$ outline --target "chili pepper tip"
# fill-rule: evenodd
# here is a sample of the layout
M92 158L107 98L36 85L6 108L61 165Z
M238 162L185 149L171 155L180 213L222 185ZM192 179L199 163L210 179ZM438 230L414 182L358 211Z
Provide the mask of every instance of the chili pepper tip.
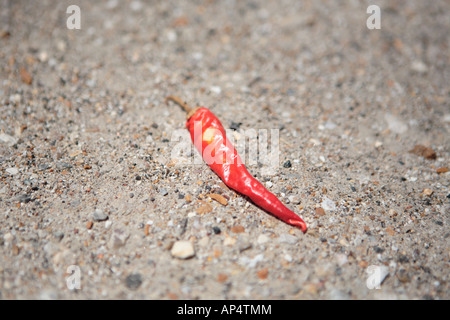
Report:
M297 226L300 228L303 233L306 233L307 229L306 223L304 221L300 220L289 219L288 222L288 223L292 225Z

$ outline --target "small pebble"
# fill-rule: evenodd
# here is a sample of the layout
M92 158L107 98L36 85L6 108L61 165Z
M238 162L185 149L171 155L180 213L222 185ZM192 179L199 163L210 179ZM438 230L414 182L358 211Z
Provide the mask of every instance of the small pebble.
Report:
M326 214L325 210L323 208L319 207L320 208L316 208L315 211L316 215L323 216Z
M278 242L281 243L294 244L298 242L298 238L292 235L288 234L281 234L278 239Z
M0 143L4 144L8 146L12 146L17 143L17 139L9 135L4 133L0 133Z
M295 205L297 205L301 203L301 197L297 195L292 195L288 197L289 202Z
M341 253L336 255L336 261L339 266L343 266L344 265L348 262L348 258L347 255Z
M164 196L168 195L168 193L167 189L163 188L161 188L160 191L161 195Z
M284 168L291 168L292 166L291 161L289 160L287 160L283 165Z
M428 70L428 68L426 64L419 60L416 60L412 62L411 66L411 70L422 74L422 73L426 73Z
M323 197L323 199L321 203L321 206L324 210L328 211L332 211L336 210L336 206L334 201L333 201L327 197Z
M174 257L181 259L187 259L192 258L195 254L195 252L193 244L189 241L178 241L173 244L171 251L171 255Z
M211 86L210 89L210 91L216 94L220 94L222 91L221 87L217 86Z
M426 147L422 145L416 145L414 148L409 151L409 153L412 153L416 155L421 156L427 159L432 160L436 159L437 157L436 152L432 149L428 147Z
M56 165L56 169L61 170L67 169L71 169L72 167L72 165L68 163L62 162L57 162Z
M48 169L49 168L51 167L47 164L41 164L38 166L38 170L40 171L44 171Z
M19 71L22 82L28 85L31 85L33 81L33 79L31 75L27 69L23 67L20 67Z
M108 219L108 215L103 212L104 211L100 209L96 209L93 214L92 216L93 220L98 222L99 221L104 221Z
M125 280L125 284L128 289L135 290L139 288L141 286L142 282L142 276L138 273L133 273L129 275L128 275Z
M223 243L224 246L232 246L236 243L236 239L232 237L227 236L224 240Z
M389 274L389 268L386 266L377 266L377 276L374 276L370 277L371 282L371 286L373 286L373 288L379 288Z
M259 270L257 273L258 278L262 280L268 279L267 278L269 273L268 268L264 268L264 269Z
M406 283L410 281L410 277L408 273L405 269L400 269L397 273L397 277L401 283Z
M63 239L64 235L65 234L61 231L55 231L57 232L53 232L55 233L53 234L55 238L59 241L61 241Z
M209 194L209 197L215 200L221 204L225 206L229 205L228 204L227 200L226 199L226 198L219 194L213 193L215 194Z
M191 218L195 216L196 216L196 212L192 211L193 212L189 212L187 216L189 217L187 218Z
M40 61L45 63L46 61L47 63L48 57L48 53L44 51L42 51L40 52L38 57Z
M228 276L226 274L220 273L219 275L218 273L217 280L219 283L223 283L227 281L228 280Z
M235 131L239 130L239 129L242 124L241 122L236 122L232 121L230 125L230 129L231 129Z
M441 167L439 168L435 171L439 174L445 173L449 171L450 170L446 167Z
M245 228L244 227L240 225L235 225L237 226L233 226L231 229L231 232L236 233L241 233L245 232Z
M126 234L123 230L119 229L115 229L112 234L111 238L110 239L110 247L117 249L125 245L126 241L128 238L128 234Z
M27 194L24 194L20 195L14 198L14 202L15 201L22 203L27 203L31 201L33 199Z
M17 168L14 167L6 169L6 172L12 175L14 175L18 173L19 172Z
M13 234L9 233L7 233L3 236L4 244L7 245L13 242L14 238L15 238Z
M247 268L253 268L260 262L264 261L264 256L263 254L259 254L252 258L249 258L245 256L242 256L238 261L239 264L246 267Z
M257 239L257 243L259 244L263 244L268 242L270 241L270 237L264 234L260 234Z

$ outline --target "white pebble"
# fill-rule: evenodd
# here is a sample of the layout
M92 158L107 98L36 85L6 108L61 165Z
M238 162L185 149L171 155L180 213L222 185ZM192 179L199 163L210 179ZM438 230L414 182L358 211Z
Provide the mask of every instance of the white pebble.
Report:
M220 86L211 86L210 89L211 92L218 94L222 93L220 92L222 91Z
M380 288L381 285L386 278L389 274L389 268L385 266L369 266L367 270L367 271L370 275L366 282L366 286L367 285L369 289Z
M188 218L191 218L196 216L196 212L193 211L188 213Z
M199 61L203 59L203 54L200 52L196 52L192 54L193 59Z
M321 203L321 207L326 211L332 211L336 210L336 206L333 200L329 199L328 197L324 197Z
M232 246L236 243L236 239L232 237L227 236L224 240L223 243L224 246Z
M262 234L258 236L257 241L258 244L262 244L266 243L270 241L270 237L266 235Z
M192 257L196 254L195 253L193 245L190 241L179 241L175 242L171 250L171 252L172 256L181 259L187 259Z
M415 60L411 65L411 69L416 72L421 73L426 73L428 70L428 66L427 68L426 64L419 60Z
M278 239L278 242L282 243L293 244L297 243L298 242L298 238L292 235L288 234L281 234Z
M284 259L288 262L292 262L293 260L292 256L288 254L285 254Z
M153 137L150 135L149 134L146 138L146 143L150 144L151 143L154 141Z
M17 168L14 167L6 169L6 172L12 175L14 175L18 173L19 172Z
M167 30L166 36L168 41L171 42L175 42L177 39L177 33L173 30L169 30L168 32Z
M10 234L12 233L7 233L3 236L4 242L5 243L3 244L8 245L10 242L11 244L14 239L14 235Z
M301 203L301 199L300 196L294 195L292 195L288 197L289 202L293 204L297 205Z
M8 146L13 146L17 141L18 140L14 137L4 133L1 133L0 136L0 143L4 144Z
M258 263L264 260L264 256L263 254L259 254L254 257L255 258L241 257L238 261L238 263L243 266L250 268L254 268Z
M337 254L336 256L336 260L338 265L341 266L345 265L348 261L347 255L343 254Z
M41 51L39 54L39 59L40 61L45 63L46 61L47 63L48 57L48 53L44 51Z

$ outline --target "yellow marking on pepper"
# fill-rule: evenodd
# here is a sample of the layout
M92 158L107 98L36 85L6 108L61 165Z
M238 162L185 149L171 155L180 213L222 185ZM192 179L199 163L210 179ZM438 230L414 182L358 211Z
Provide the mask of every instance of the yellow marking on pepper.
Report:
M218 130L214 128L209 128L205 130L203 134L202 140L206 142L211 143L216 135ZM219 132L220 134L220 131Z

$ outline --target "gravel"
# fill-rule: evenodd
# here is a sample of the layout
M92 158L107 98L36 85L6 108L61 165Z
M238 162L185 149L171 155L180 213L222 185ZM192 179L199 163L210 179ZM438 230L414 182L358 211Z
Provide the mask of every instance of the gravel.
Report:
M0 293L2 299L428 299L449 299L450 147L448 1L380 1L382 29L367 30L367 2L273 1L152 1L77 1L81 11L81 30L66 29L68 1L40 2L6 0L0 2L0 257ZM207 106L218 116L237 143L243 143L241 155L250 172L308 223L306 235L256 207L247 199L227 188L197 156L185 127L185 114L176 105L164 103L168 94L179 96L193 106ZM266 131L271 142L271 128L279 135L278 161L273 169L263 162L264 149L248 147L252 132ZM69 289L66 281L72 270L80 270L81 289ZM251 163L255 154L260 156L260 163Z

